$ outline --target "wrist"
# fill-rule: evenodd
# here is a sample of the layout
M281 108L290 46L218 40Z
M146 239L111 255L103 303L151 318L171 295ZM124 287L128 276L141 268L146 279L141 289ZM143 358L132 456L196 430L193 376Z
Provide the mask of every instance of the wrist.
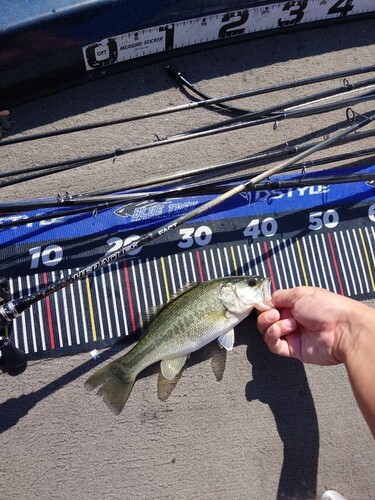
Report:
M373 325L375 325L375 309L362 303L350 300L345 311L345 320L342 324L342 329L339 336L334 355L338 360L346 365L351 362L351 360L360 358L366 356L366 352L368 348L372 343L373 331Z

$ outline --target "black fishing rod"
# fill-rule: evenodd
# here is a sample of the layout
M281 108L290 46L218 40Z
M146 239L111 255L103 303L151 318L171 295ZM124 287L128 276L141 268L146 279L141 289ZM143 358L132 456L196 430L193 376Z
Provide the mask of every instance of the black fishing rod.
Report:
M110 158L114 159L124 155L157 147L209 136L267 123L272 122L277 122L289 118L295 118L304 117L318 113L324 113L345 106L366 101L371 99L375 99L375 91L367 95L353 99L349 99L328 105L314 107L307 110L294 110L276 115L242 123L235 123L225 126L219 125L217 128L192 132L185 132L169 137L165 137L153 142L132 146L125 149L119 148L114 151L92 155L35 167L30 167L16 171L10 171L0 174L0 178L12 177L18 174L34 171L50 170L52 173L64 171L65 168L75 168L90 163L94 163L105 160ZM18 179L11 181L0 182L0 188L29 180L30 178L26 176L24 180ZM31 178L36 178L36 175Z
M345 99L331 103L307 108L300 106L303 104L310 104L315 101L306 100L305 98L289 102L290 107L285 109L280 109L279 105L257 112L251 112L247 114L221 121L221 122L210 124L173 135L165 138L171 140L175 138L184 137L190 138L191 135L202 137L205 134L209 135L218 133L221 131L226 131L235 130L237 125L238 128L251 127L271 123L275 123L288 119L303 118L317 114L321 114L375 99L375 89L372 90L360 96Z
M165 68L168 74L182 87L186 87L187 88L202 99L207 101L213 99L212 97L205 93L201 91L190 82L187 80L186 76L173 65L167 64ZM228 112L232 114L241 115L249 113L249 110L232 106L224 103L220 103L209 106L210 109L219 110Z
M273 175L281 172L295 163L335 142L349 134L357 130L366 126L375 119L375 113L364 118L359 122L348 127L344 130L337 134L279 164L232 188L200 206L180 216L171 222L164 224L158 228L150 231L131 243L117 251L96 261L90 265L79 270L48 285L41 288L34 293L20 298L11 300L0 306L0 325L6 326L34 304L42 300L52 294L68 286L105 266L107 266L120 259L137 249L180 226L186 222L214 208L225 201L237 195Z
M255 163L273 160L302 151L312 146L315 143L307 142L305 144L293 145L289 142L280 148L274 149L269 149L252 156L218 165L203 167L194 170L178 172L162 177L148 179L133 183L125 187L119 187L87 193L85 195L92 195L110 193L120 191L165 183L176 179L185 180L191 177L199 176L209 173L217 173L228 168L232 170L244 166L249 166ZM89 158L82 161L67 162L67 165L58 163L28 167L21 169L0 173L0 179L4 178L13 177L8 181L0 181L0 188L17 184L48 175L87 165L93 162ZM362 131L345 138L345 142L349 142L361 140L375 135L375 130L370 130L366 131ZM103 161L109 159L115 160L120 151L118 150L113 152L99 155L96 161ZM325 136L331 132L332 126L319 131L319 135ZM347 117L350 122L349 112L355 113L349 108L347 111Z
M248 175L243 174L228 177L222 180L208 181L172 189L140 192L135 196L131 193L120 193L117 195L111 195L72 199L67 199L67 205L71 200L73 205L80 205L94 204L94 208L85 207L85 210L97 211L108 208L123 203L128 204L138 202L165 200L171 198L177 198L181 197L220 194L228 190L231 185L248 179ZM281 180L271 180L255 184L246 189L246 191L257 191L277 189L284 189L298 187L307 187L315 185L321 185L349 183L363 181L371 181L375 180L375 172L362 173L339 175L304 177L299 179ZM305 166L305 163L298 164L299 168ZM23 223L30 223L29 219Z
M17 143L37 140L73 133L140 120L203 107L207 108L222 103L261 95L327 81L352 76L369 73L375 71L375 65L351 69L308 78L291 82L278 84L271 86L228 95L222 97L206 99L195 102L162 109L136 115L133 115L117 119L100 121L92 123L45 132L22 136L17 138L4 139L0 141L0 147Z
M272 161L304 151L318 143L316 142L307 142L305 143L292 145L289 143L275 149L266 150L251 156L229 162L211 166L201 167L194 169L181 171L164 176L151 178L146 180L136 181L124 187L124 186L82 193L74 196L91 196L115 193L116 192L159 185L176 180L187 182L192 179L206 175L220 174L221 171L229 170L233 171L242 167L246 168L256 163L262 163ZM365 131L360 131L341 139L341 141L349 142L361 140L375 135L375 130L369 130ZM320 131L313 135L329 136L330 127ZM335 145L327 145L327 148L334 146Z
M190 178L200 177L206 174L220 173L223 170L229 169L232 170L253 165L255 163L267 162L303 151L315 144L311 142L307 142L299 145L292 145L288 143L284 146L276 149L266 150L255 155L237 160L216 165L203 167L186 171L181 171L161 177L135 182L125 187L124 186L86 193L81 194L86 195L94 196L98 194L109 194L115 192L155 185L166 183L175 180L183 180L187 182ZM16 175L25 174L21 177L6 181L0 181L0 188L17 184L48 175L87 165L91 163L90 161L83 161L64 166L60 166L55 164L36 166L8 172L0 173L0 178L15 177ZM346 142L358 141L375 135L375 130L370 130L366 131L361 131L348 137L344 138ZM116 152L107 155L103 155L102 160L110 159L115 160L116 156ZM330 132L331 127L320 131L319 134L325 136ZM42 172L40 175L33 172Z
M218 194L227 189L229 184L241 182L249 177L249 173L241 173L243 174L232 175L216 180L207 180L203 181L176 187L175 185L169 188L147 191L142 191L130 193L120 193L112 195L100 195L90 196L74 195L66 198L66 204L79 205L94 204L96 209L101 210L101 203L123 202L127 203L142 202L150 199L154 201L162 199L173 198L188 196L197 196L205 194ZM374 180L375 173L359 173L355 174L336 175L308 178L304 176L298 180L275 181L271 180L253 185L247 190L252 190L257 191L265 189L271 189L280 187L309 186L317 184L332 184L348 182ZM320 165L346 160L355 157L359 157L375 155L375 147L364 150L351 153L345 153L315 160L306 161L294 164L291 167L284 170L304 170ZM0 203L0 214L4 205ZM50 205L52 208L60 205ZM9 211L12 206L9 204Z
M375 84L375 78L359 81L361 82L350 83L345 79L341 87L317 93L270 107L257 111L251 111L233 107L222 104L217 105L228 111L230 111L238 116L233 121L229 121L226 123L234 123L242 119L253 119L265 116L269 116L281 110L285 111L292 107L307 104L311 104L320 100L337 97L345 93L348 93L354 91L358 92L360 90ZM178 82L192 91L200 97L208 100L210 97L198 89L187 80L182 74L182 73L172 66L168 66L167 72Z
M102 211L123 204L128 205L136 203L153 202L170 198L177 198L181 197L218 194L225 192L230 185L248 179L248 175L243 174L230 176L224 179L213 181L200 182L183 186L178 188L163 189L155 191L143 191L132 193L120 193L116 195L111 195L80 197L76 197L69 195L53 200L27 203L16 206L12 204L0 204L0 216L26 212L24 211L46 208L59 208L64 210L9 221L0 223L0 231L9 228L61 217L69 217L86 213L95 216ZM306 187L314 185L322 185L348 183L363 181L375 181L375 173L359 173L355 174L325 176L277 181L271 180L256 184L248 188L247 191L256 191L278 189L284 189L296 187ZM312 167L320 162L310 161L294 165L292 169ZM72 206L79 208L65 209ZM375 147L372 152L375 153ZM327 161L319 163L327 163Z
M65 165L60 165L54 166L48 165L47 167L42 165L40 166L22 169L12 172L11 171L0 174L0 179L12 177L10 180L0 180L0 188L2 188L18 184L62 172L88 165L92 162L89 161L80 161ZM98 161L102 161L107 159L114 158L114 154L110 155L105 155L102 160L96 160Z
M215 195L225 192L232 184L246 180L248 176L241 174L218 181L208 181L186 186L176 189L140 192L135 194L129 193L73 199L69 196L58 201L42 206L30 204L23 210L31 210L37 208L60 208L70 206L79 206L79 208L50 213L7 222L0 224L0 230L59 217L66 217L88 213L95 216L101 211L120 205L126 206L131 204L149 201L154 202L161 200L190 196ZM375 172L362 173L339 175L304 177L298 179L280 180L271 180L259 183L250 187L245 191L258 191L295 188L300 188L318 185L326 185L359 182L375 182ZM0 215L18 213L12 210L12 205L0 205ZM304 167L305 163L295 165L295 167ZM307 162L309 166L314 162Z

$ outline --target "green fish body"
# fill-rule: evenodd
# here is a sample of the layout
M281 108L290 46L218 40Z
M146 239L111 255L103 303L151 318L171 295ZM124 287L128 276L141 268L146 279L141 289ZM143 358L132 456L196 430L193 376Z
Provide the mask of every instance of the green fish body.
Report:
M158 312L148 328L144 336L133 348L120 358L111 362L91 376L85 383L86 388L90 390L101 386L98 392L114 413L120 414L130 394L137 375L147 367L161 360L161 370L164 377L170 380L174 378L183 367L189 354L199 349L217 338L221 346L229 350L234 346L234 327L247 317L253 308L264 310L268 308L267 302L270 298L270 281L256 276L241 276L220 278L191 286L177 295Z

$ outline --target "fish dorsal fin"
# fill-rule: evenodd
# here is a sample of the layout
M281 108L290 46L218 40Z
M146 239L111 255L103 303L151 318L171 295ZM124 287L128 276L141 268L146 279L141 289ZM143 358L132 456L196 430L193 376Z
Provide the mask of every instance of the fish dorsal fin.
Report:
M165 359L161 361L161 370L162 374L167 380L171 380L180 372L184 365L187 359L187 356L176 357L178 358L169 359Z
M233 349L234 341L234 329L231 329L231 330L224 334L219 337L218 336L218 341L219 345L229 351Z
M180 289L174 294L170 296L170 298L168 302L169 303L188 291L189 290L196 287L198 284L198 282L189 282L191 283L187 283Z
M140 326L143 332L145 332L157 315L171 302L189 290L193 288L199 284L196 282L191 282L186 284L174 294L170 296L169 300L166 303L151 307L146 310L139 313L140 322Z
M164 304L162 304L157 306L153 306L149 308L145 311L142 311L139 315L140 322L140 326L143 332L147 329L154 319L164 306Z

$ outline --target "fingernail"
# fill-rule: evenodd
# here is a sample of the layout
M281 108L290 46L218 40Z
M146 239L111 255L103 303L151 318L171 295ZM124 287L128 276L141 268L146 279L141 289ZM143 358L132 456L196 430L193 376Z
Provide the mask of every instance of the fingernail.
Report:
M284 328L292 330L295 329L296 325L296 322L294 318L287 318L282 321L282 324Z
M265 316L266 321L271 322L277 321L279 318L279 314L277 310L276 309L273 309L266 311Z

